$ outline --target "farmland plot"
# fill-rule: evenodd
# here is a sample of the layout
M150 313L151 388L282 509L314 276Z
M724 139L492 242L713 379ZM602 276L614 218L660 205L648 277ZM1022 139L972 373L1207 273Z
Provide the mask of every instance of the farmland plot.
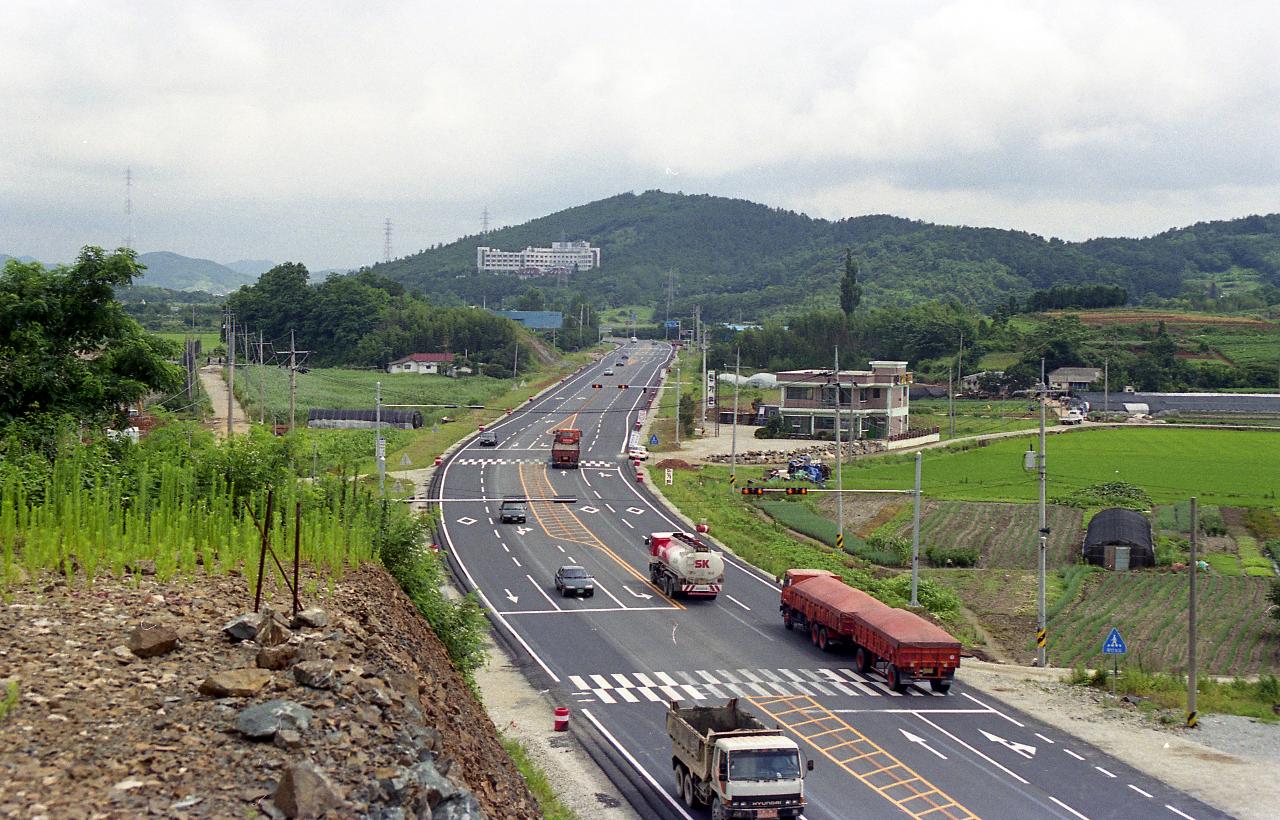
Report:
M980 556L978 566L982 568L1035 569L1039 563L1036 536L1039 525L1037 505L1008 503L979 503L948 501L928 501L923 507L921 517L921 553L928 544L949 547L978 547ZM1075 562L1080 545L1083 513L1078 509L1050 504L1047 508L1047 523L1051 531L1047 542L1046 563L1051 568ZM898 534L909 538L912 534L909 520Z
M1051 663L1056 666L1096 667L1108 663L1100 649L1111 626L1120 629L1130 651L1121 661L1123 665L1140 666L1147 670L1176 673L1185 670L1187 642L1187 577L1186 573L1148 572L1097 573L1086 580L1078 597L1055 616L1049 624ZM1206 575L1201 578L1197 653L1202 674L1247 675L1280 668L1280 632L1265 615L1268 582L1262 578Z

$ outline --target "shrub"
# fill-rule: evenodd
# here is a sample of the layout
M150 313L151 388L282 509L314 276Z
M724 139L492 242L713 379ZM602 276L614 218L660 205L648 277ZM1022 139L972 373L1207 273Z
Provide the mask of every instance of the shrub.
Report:
M904 537L884 534L877 531L866 539L867 549L874 551L890 554L896 556L896 562L888 565L895 566L905 566L910 564L912 551L912 541Z
M1280 540L1280 516L1267 508L1250 508L1245 511L1244 522L1246 526L1258 540L1266 542L1273 540Z
M1178 562L1185 563L1189 561L1189 545L1186 539L1176 536L1158 536L1155 547L1156 566L1168 566Z
M980 550L976 547L945 547L931 544L925 549L926 557L932 565L942 567L976 567L980 557Z
M1142 489L1126 482L1107 482L1086 487L1076 491L1069 496L1051 499L1051 503L1079 508L1098 507L1120 507L1142 511L1151 509L1152 501L1149 495Z
M960 599L953 590L928 578L918 578L917 597L920 604L936 616L944 620L952 620L958 615L960 608ZM911 580L910 573L903 573L883 582L885 588L909 603Z
M0 701L0 723L15 709L18 703L20 695L20 690L18 680L11 680L7 682L3 698Z

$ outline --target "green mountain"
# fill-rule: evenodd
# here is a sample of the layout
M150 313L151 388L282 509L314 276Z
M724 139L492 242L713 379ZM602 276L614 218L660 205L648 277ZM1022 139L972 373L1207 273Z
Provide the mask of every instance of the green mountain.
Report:
M881 214L831 221L737 199L650 191L615 196L481 235L473 235L405 258L373 266L373 271L422 291L441 304L502 304L535 287L555 291L551 283L522 282L510 276L476 273L475 248L481 245L513 250L561 239L586 240L601 248L602 267L575 275L567 287L605 306L652 305L664 312L669 274L675 272L673 315L687 315L697 303L711 320L755 320L808 307L835 306L845 247L852 249L859 263L865 305L909 304L948 296L984 309L1056 285L1103 284L1123 286L1135 303L1147 295L1174 297L1188 284L1223 275L1280 285L1280 215L1256 216L1225 222L1202 223L1143 239L1099 239L1073 243L1020 231L938 225Z
M185 257L171 252L149 252L138 255L138 261L147 267L144 274L136 284L185 291L203 291L216 294L224 294L235 290L243 285L251 284L257 279L256 275L237 271L211 260Z

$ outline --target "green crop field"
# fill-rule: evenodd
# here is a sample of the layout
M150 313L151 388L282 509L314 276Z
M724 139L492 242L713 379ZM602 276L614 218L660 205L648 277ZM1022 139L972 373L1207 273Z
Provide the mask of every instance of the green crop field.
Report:
M1033 504L981 503L950 501L930 501L923 508L921 522L921 553L925 554L927 545L979 548L979 568L1002 568L1035 569L1038 562L1038 506ZM1050 504L1047 509L1047 520L1051 531L1046 545L1047 565L1052 568L1076 562L1082 535L1082 510ZM912 526L910 519L896 533L901 536L911 538Z
M203 354L207 355L215 348L222 344L220 331L214 330L200 331L193 334L180 332L155 332L154 335L181 345L185 339L193 335L200 340Z
M374 409L376 382L381 381L384 406L400 404L481 404L505 392L511 385L510 381L481 376L473 376L455 379L444 376L416 374L390 374L374 371L333 368L316 368L298 376L298 422L305 422L307 410L313 408ZM279 419L279 424L287 421L289 402L289 372L284 368L249 366L236 369L235 393L252 418L257 419L261 408L268 419ZM420 408L427 420L437 419L444 415L456 416L460 413L452 408Z
M1108 660L1101 651L1104 638L1113 626L1119 629L1129 649L1121 664L1139 666L1151 672L1186 670L1188 579L1186 573L1163 571L1141 571L1128 573L1095 572L1085 580L1078 595L1049 620L1050 662L1056 666L1100 667ZM1265 615L1268 582L1262 578L1209 575L1200 577L1197 652L1200 671L1206 674L1244 675L1280 669L1280 641Z
M1146 427L1141 428L1076 430L1049 438L1047 446L1048 496L1063 497L1090 485L1121 480L1143 488L1156 503L1172 503L1196 495L1203 503L1271 507L1280 504L1280 434L1274 432ZM924 452L922 482L926 497L974 501L1035 501L1039 494L1035 471L1023 470L1023 455L1034 439L1027 436L992 441L985 447L931 449ZM913 456L888 456L857 460L843 470L845 488L908 489L913 482Z
M955 417L955 436L960 437L1026 429L1039 426L1038 415L1028 412L1028 403L1025 399L991 400L974 400L966 399L953 401ZM951 438L947 399L924 399L911 402L910 415L910 427L915 428L939 427L944 439Z

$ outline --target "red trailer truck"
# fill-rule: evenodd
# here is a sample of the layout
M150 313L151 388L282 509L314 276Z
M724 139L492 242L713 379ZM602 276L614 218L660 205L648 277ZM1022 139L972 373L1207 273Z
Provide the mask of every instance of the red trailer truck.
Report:
M862 591L848 585L833 573L824 570L792 569L787 571L783 584L780 609L785 628L806 630L814 644L824 650L843 645L853 649L856 669L863 674L874 668L882 672L893 689L901 691L908 683L927 680L934 692L947 693L960 660L960 643L945 631L914 613L888 606Z
M552 466L563 468L579 468L581 431L577 429L563 428L554 431L554 437L551 450Z

